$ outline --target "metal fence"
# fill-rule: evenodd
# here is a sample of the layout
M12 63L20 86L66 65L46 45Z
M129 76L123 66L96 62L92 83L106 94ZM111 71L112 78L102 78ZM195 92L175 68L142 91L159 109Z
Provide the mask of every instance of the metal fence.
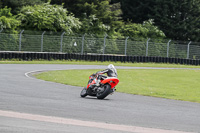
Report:
M77 53L84 54L88 53L95 54L110 54L121 55L140 56L169 57L173 58L194 59L200 59L200 42L186 42L170 40L157 40L153 39L139 40L127 37L123 39L110 39L107 35L103 37L97 37L85 35L70 36L65 34L65 32L61 33L58 35L52 34L48 34L44 31L39 34L28 34L23 30L16 34L5 33L0 30L0 51L19 51L42 52L54 52L73 53Z

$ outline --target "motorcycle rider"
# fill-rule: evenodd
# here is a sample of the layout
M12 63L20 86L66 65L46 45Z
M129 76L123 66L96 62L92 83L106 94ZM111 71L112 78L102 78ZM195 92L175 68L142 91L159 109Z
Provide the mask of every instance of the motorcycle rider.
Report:
M117 77L117 71L114 66L113 64L109 64L107 68L107 69L100 71L98 71L95 75L99 74L98 75L96 83L96 86L99 86L99 81L100 83L101 78L105 78L107 77L101 74L103 74L107 73L107 76L110 77Z

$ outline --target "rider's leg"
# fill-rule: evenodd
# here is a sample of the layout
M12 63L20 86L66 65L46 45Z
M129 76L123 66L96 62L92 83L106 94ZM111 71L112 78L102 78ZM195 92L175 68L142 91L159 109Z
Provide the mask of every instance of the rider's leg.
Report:
M96 80L96 86L99 86L100 84L100 80L102 77L102 75L98 75L98 76Z

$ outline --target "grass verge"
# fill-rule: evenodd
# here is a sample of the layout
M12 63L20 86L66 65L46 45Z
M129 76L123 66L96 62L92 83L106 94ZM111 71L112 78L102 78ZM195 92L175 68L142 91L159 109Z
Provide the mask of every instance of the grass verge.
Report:
M122 66L139 67L159 67L176 68L200 68L200 66L187 65L173 64L157 63L133 63L129 62L131 63L126 62L128 63L116 62L108 62L88 61L84 61L68 60L50 60L52 61L44 60L40 60L26 61L22 61L15 59L13 60L0 60L0 64L69 64L86 65L105 65L112 64L116 66Z
M200 84L199 80L200 74L200 70L130 70L118 69L118 77L120 81L117 87L116 88L118 92L133 94L150 96L166 98L171 99L187 101L196 102L200 103ZM42 73L35 75L37 78L45 80L50 81L76 86L86 86L88 79L89 75L99 70L64 70L62 71L51 71Z

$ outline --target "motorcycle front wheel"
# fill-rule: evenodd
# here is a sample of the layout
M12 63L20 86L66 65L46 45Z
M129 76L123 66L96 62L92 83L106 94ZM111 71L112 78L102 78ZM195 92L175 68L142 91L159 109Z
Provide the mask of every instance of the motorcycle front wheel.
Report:
M108 84L106 84L98 90L96 95L98 99L103 99L110 94L110 92L111 86Z
M84 87L80 94L81 97L86 97L87 95L87 91L86 87Z

